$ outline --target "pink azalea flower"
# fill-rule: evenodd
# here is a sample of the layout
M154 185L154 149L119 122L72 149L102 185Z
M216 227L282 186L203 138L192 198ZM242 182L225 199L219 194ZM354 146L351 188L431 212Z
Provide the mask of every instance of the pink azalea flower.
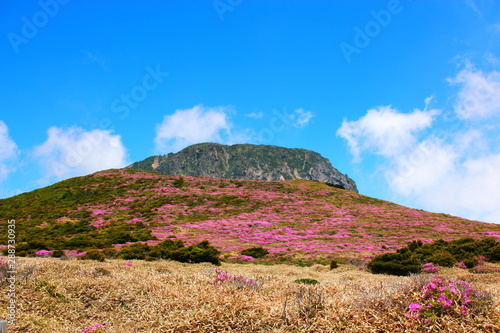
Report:
M413 312L421 308L422 306L422 305L417 303L413 303L409 305L409 309L412 313Z
M83 332L90 332L106 330L107 328L107 326L99 324L96 324L92 326L92 327L84 329Z
M41 250L37 252L34 254L37 256L51 256L53 255L53 251L45 250Z

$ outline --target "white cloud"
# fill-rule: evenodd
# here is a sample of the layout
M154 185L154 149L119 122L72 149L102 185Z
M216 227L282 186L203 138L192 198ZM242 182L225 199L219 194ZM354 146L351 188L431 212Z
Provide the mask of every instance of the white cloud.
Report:
M456 101L454 107L455 112L461 119L486 118L500 113L500 73L496 71L485 73L481 70L477 70L468 65L464 70L460 71L455 78L448 79L449 83L460 86L460 90L457 95Z
M291 121L293 126L299 128L305 127L313 117L313 113L309 111L305 111L305 110L301 108L296 110L290 115L290 119Z
M240 135L232 135L231 130L232 126L228 116L229 108L225 107L217 107L211 108L198 105L190 109L181 110L177 110L171 115L165 116L161 124L157 125L156 130L156 136L154 140L156 149L160 153L166 153L179 150L189 145L204 142L209 142L232 143L235 141L245 140Z
M264 115L262 111L260 112L254 112L244 115L247 117L253 118L256 119L262 119Z
M445 132L434 126L428 134L429 127L439 121L437 110L425 111L416 110L408 115L388 107L381 107L375 110L369 110L366 115L355 121L344 121L337 134L346 139L354 157L358 157L362 154L377 154L383 158L380 168L390 190L395 196L395 200L405 201L411 205L438 212L443 212L468 218L489 222L500 223L500 172L500 160L499 137L488 136L488 122L474 124L475 128L460 126L451 131Z
M425 111L415 110L409 114L401 113L389 106L384 106L374 109L370 109L365 116L356 121L350 121L344 120L341 127L337 132L337 135L346 139L354 158L359 161L360 153L367 150L372 150L374 153L385 156L392 156L400 154L410 147L414 145L416 140L414 133L427 128L431 126L434 116L439 114L439 110L434 110ZM429 103L430 99L425 101Z
M14 141L10 138L7 125L2 121L0 119L0 182L5 180L8 176L8 174L15 168L10 164L19 156L19 151L17 146Z
M109 130L96 130L86 131L78 127L74 127L67 129L61 129L57 127L50 127L47 132L48 138L43 144L34 148L34 155L45 170L44 176L39 183L46 183L52 179L60 180L70 177L79 176L102 170L113 168L121 168L128 164L126 150L121 141L121 136L112 134Z
M418 201L433 211L442 211L470 218L496 223L500 223L500 219L491 219L495 216L500 218L500 197L497 192L500 187L500 176L497 171L500 167L500 154L494 154L476 158L470 158L456 151L449 155L443 154L438 151L436 155L429 159L429 162L439 166L442 172L440 176L431 180L426 191L421 184L414 183L411 190L416 191ZM436 175L436 170L428 169L423 175ZM449 167L439 165L440 159L445 161ZM427 182L430 180L422 179Z

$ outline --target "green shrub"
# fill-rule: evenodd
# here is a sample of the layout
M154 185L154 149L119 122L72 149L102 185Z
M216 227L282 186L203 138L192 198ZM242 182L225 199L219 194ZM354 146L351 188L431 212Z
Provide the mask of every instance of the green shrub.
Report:
M148 255L149 255L150 250L150 246L146 244L140 243L136 243L126 246L124 246L118 251L117 256L126 260L139 259L143 260Z
M500 244L495 245L497 246L492 247L488 253L488 255L487 257L493 262L500 262Z
M375 257L369 262L367 266L369 270L373 273L378 274L389 274L393 275L402 276L408 275L411 273L421 273L421 265L416 259L412 258L410 252L405 252L403 253L386 253Z
M209 262L215 265L220 265L220 259L217 257L220 253L216 248L210 245L208 241L205 240L197 244L193 245L170 252L170 258L165 258L168 259L175 260L180 262L195 263L205 262Z
M107 276L111 275L111 272L108 270L104 268L100 267L97 268L96 267L93 273L94 276Z
M468 269L473 268L477 266L478 262L478 260L474 258L466 258L468 259L464 259L463 262Z
M332 260L330 263L330 269L332 270L338 267L338 264L336 260Z
M115 258L118 252L116 249L112 248L106 248L102 250L102 252L105 257L105 258L110 259Z
M302 261L297 261L299 262L295 262L294 264L299 267L308 267L311 265L307 263Z
M250 256L254 258L261 258L269 254L269 252L268 250L263 248L264 247L253 247L241 251L240 253L241 255Z
M84 235L77 235L67 240L66 239L64 246L66 249L73 250L77 250L81 248L93 248L94 246L94 240Z
M419 241L411 241L408 245L408 247L410 251L414 251L418 248L422 246L423 244L421 240L417 240Z
M64 255L64 251L60 250L54 250L53 253L52 257L59 258L63 256Z
M302 284L308 284L312 285L319 284L319 281L318 281L314 279L306 278L301 278L303 279L298 279L294 281L295 283Z
M436 253L430 257L429 262L432 262L437 265L444 267L452 267L456 262L457 264L457 260L450 252L446 251L442 251L437 253Z
M129 242L136 242L137 240L130 232L130 231L121 230L118 228L110 228L107 232L106 237L112 245L113 244L123 244Z
M216 265L220 265L220 260L218 256L220 253L215 247L211 246L207 240L201 242L187 247L184 246L184 242L180 240L175 240L167 239L154 246L150 246L146 244L138 243L126 246L124 246L118 251L117 256L126 260L136 259L147 260L164 259L177 261L187 263L193 263L208 262Z
M398 249L396 253L388 253L376 256L369 262L368 267L373 273L383 273L397 275L406 275L420 272L420 265L431 262L439 266L446 267L451 267L458 262L463 261L467 267L475 267L478 263L477 258L483 257L487 260L494 262L500 261L500 246L494 238L490 237L480 240L478 240L469 237L451 241L439 240L429 244L424 244L418 241L412 241L405 247Z
M94 260L102 262L104 262L105 258L104 254L101 251L95 249L87 251L87 253L78 259L85 260Z
M181 177L177 179L173 182L173 186L176 188L181 188L185 186L186 184L186 183L183 177Z

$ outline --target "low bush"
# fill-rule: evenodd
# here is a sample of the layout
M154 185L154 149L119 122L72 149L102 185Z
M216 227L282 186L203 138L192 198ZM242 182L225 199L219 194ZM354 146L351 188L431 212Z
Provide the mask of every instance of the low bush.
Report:
M294 281L295 283L302 284L307 284L312 285L319 284L319 281L318 281L314 279L306 278L301 278L303 279L298 279Z
M446 251L441 251L437 253L436 253L429 258L429 261L439 266L446 267L454 267L452 266L458 262L458 261L450 252Z
M86 254L78 258L81 260L95 260L100 262L104 262L105 261L105 257L103 253L101 251L93 249L86 252Z
M406 252L402 253L388 253L380 255L375 257L369 262L367 266L369 270L373 273L378 274L388 274L401 276L405 275L409 275L411 273L420 273L422 269L420 262L414 258L411 257L410 253Z
M269 251L266 249L262 247L253 247L241 251L240 254L246 256L250 256L254 258L261 258L269 254Z
M116 249L112 248L106 248L102 250L102 252L104 255L106 259L110 259L115 258L118 252Z
M122 247L118 252L116 256L126 260L136 259L145 260L165 259L188 263L193 263L208 262L216 265L220 265L220 260L218 256L220 253L216 248L210 245L208 241L203 241L197 244L191 245L186 247L183 241L167 239L153 246L141 243L137 243Z
M494 238L489 237L482 240L476 240L472 238L464 238L452 241L437 240L433 243L428 244L424 244L420 241L412 241L407 246L400 249L395 253L387 253L376 256L368 263L369 270L373 273L378 273L396 275L408 275L411 273L418 273L422 271L422 265L432 263L437 266L446 267L452 267L457 264L463 268L470 268L474 267L479 263L479 259L484 262L489 260L493 262L500 261L500 246ZM433 268L425 267L428 272L432 272Z
M176 188L181 188L185 186L186 184L186 183L183 177L181 177L179 178L175 180L174 179L173 186Z
M332 270L338 267L338 264L336 260L332 260L330 263L330 269Z
M59 258L63 256L64 255L64 251L62 250L55 250L54 249L53 254L52 256L56 258Z
M108 270L104 268L100 267L96 268L95 269L93 272L93 275L96 276L107 276L111 275L111 272Z
M477 266L478 262L477 259L473 258L463 259L463 264L468 268L470 269L476 266Z

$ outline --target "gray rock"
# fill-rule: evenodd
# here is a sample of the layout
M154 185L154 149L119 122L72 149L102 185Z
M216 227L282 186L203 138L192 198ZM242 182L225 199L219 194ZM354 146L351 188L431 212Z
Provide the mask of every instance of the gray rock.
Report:
M274 181L296 179L314 180L327 183L332 186L358 192L354 181L334 168L329 160L317 153L306 149L293 149L267 145L236 144L231 146L214 143L203 143L190 146L176 153L160 156L152 156L142 161L134 163L126 168L153 171L167 175L180 176L201 176L234 179Z

